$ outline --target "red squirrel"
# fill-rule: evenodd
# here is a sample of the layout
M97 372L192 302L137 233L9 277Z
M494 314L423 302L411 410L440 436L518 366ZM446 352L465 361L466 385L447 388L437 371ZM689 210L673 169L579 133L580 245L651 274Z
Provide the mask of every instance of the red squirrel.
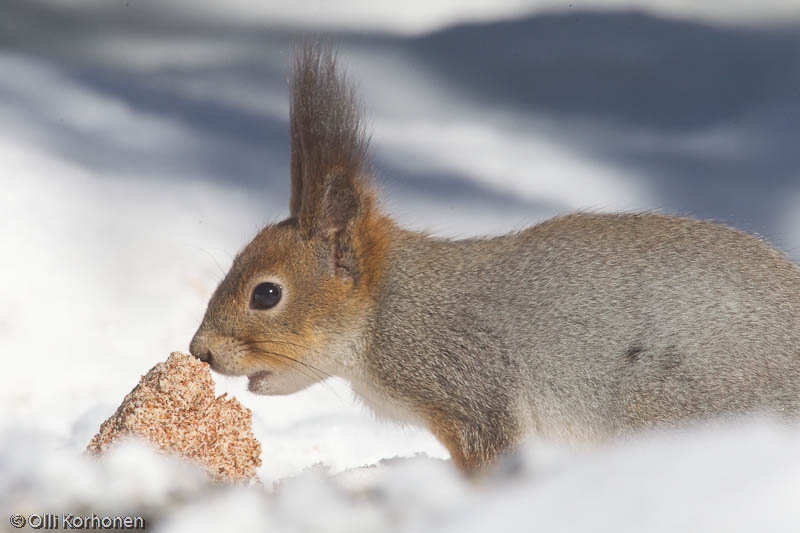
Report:
M291 83L291 171L290 218L264 228L237 256L210 301L203 321L191 344L191 352L222 374L248 376L250 391L261 394L290 394L332 375L347 379L357 395L378 412L426 427L448 448L455 463L469 473L482 470L530 434L576 442L605 439L647 428L757 411L794 417L800 409L800 270L779 251L752 236L714 223L650 214L569 214L501 237L445 240L403 229L379 209L367 162L368 144L357 99L329 47L311 44L299 50Z

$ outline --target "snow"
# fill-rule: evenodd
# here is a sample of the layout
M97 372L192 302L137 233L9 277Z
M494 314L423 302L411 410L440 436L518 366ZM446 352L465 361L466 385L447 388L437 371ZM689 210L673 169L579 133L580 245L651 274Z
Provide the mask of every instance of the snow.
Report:
M288 198L285 77L292 32L310 28L357 30L371 35L341 34L342 56L371 113L376 166L387 209L404 225L448 236L499 234L568 210L662 209L716 218L767 236L796 258L800 252L800 157L793 151L800 109L793 70L797 57L792 37L656 19L670 31L697 32L706 51L745 58L729 71L764 76L750 100L699 101L695 120L670 121L671 115L614 113L618 103L627 109L625 77L603 80L605 93L624 95L581 108L566 96L551 107L536 90L563 83L559 69L533 82L504 60L506 19L547 27L564 21L525 15L541 13L545 2L415 2L378 9L368 2L346 2L340 12L316 3L317 17L305 16L306 4L192 2L193 16L174 15L187 5L84 0L68 11L55 1L9 2L0 5L0 27L7 45L0 52L0 348L0 509L7 515L51 512L144 514L156 531L274 530L279 531L611 531L795 531L800 529L798 440L800 429L768 420L746 420L579 449L534 440L492 478L476 484L465 481L449 462L446 450L426 431L381 421L354 399L347 384L335 379L288 397L259 397L246 392L243 380L216 376L217 392L233 395L254 412L254 430L264 449L259 485L229 489L210 485L192 465L157 454L140 442L127 442L103 460L89 460L80 452L142 374L174 350L186 350L209 297L237 252L262 225L286 216ZM635 6L695 21L753 23L752 3L655 1ZM454 67L471 42L468 31L487 31L493 38L480 44L501 59L465 75ZM632 20L613 13L591 61L619 60L617 37ZM759 19L796 20L796 2L758 3ZM641 36L640 63L630 63L631 72L661 58L658 46ZM486 83L480 69L514 76L517 93ZM541 49L542 67L568 62L557 43ZM705 88L702 69L670 62L678 78L697 76L696 90ZM669 94L655 92L636 109L675 105ZM448 31L446 25L471 21L479 26ZM583 7L635 5L599 0ZM758 71L762 64L784 66L773 72Z
M145 515L155 531L243 531L255 528L281 532L318 531L341 532L510 531L588 531L607 532L672 531L703 532L796 531L800 518L795 498L800 488L800 460L795 452L800 442L800 431L768 420L748 420L714 427L651 435L590 450L567 449L533 441L506 468L492 478L476 484L465 482L447 461L421 457L395 459L337 474L318 464L288 478L275 487L222 487L209 485L198 471L177 459L161 456L140 442L126 442L100 462L66 451L47 447L44 436L21 433L5 439L0 450L4 475L0 481L3 507L21 514L49 512L60 513L89 509L97 515Z
M586 0L579 2L566 2L559 0L466 0L408 1L401 3L374 2L369 0L341 0L335 3L316 0L302 0L289 3L271 0L254 4L245 0L228 0L224 5L208 0L174 0L166 9L185 18L210 19L242 24L260 23L265 25L299 27L307 31L327 29L356 30L367 28L402 34L416 34L445 26L476 21L492 21L522 16L537 12L578 8L589 10L613 10L640 9L664 16L695 18L732 24L772 21L782 22L788 18L800 16L800 8L790 0L766 0L757 4L743 0L713 0L702 2L687 0ZM79 7L96 9L108 4L103 0L74 0ZM58 0L45 0L54 4Z

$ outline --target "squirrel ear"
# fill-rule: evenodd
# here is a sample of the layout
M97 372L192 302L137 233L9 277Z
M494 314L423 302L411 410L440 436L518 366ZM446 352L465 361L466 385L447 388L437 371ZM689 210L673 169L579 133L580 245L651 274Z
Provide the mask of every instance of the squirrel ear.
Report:
M307 233L328 239L332 242L336 265L345 267L354 262L352 240L353 234L372 205L373 195L366 172L367 136L361 121L361 114L354 90L337 67L335 53L331 47L315 43L305 45L297 52L291 88L290 125L291 159L291 184L290 213Z

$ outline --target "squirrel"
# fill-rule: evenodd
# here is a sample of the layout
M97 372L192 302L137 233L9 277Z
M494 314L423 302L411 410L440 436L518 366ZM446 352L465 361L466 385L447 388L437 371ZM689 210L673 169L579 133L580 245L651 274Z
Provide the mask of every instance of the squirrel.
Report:
M333 375L348 380L356 395L379 414L428 428L447 448L455 464L467 473L481 472L531 434L576 443L599 441L646 429L751 413L767 413L792 420L800 410L800 271L783 253L751 235L711 222L650 213L566 214L502 237L443 240L403 229L380 211L368 159L368 141L357 96L330 45L308 44L298 50L290 83L290 217L265 228L240 252L211 298L202 322L190 345L190 352L223 375L249 376L248 390L262 395L290 394Z

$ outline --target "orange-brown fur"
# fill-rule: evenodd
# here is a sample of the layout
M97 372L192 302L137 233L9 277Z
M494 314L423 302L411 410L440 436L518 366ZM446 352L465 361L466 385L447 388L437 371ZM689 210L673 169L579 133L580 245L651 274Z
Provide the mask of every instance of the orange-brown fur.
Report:
M526 433L577 442L610 438L639 429L713 417L765 411L795 418L800 409L800 270L775 249L743 233L712 224L675 217L641 214L561 216L520 232L491 239L439 240L399 228L378 210L366 160L367 142L353 90L338 70L332 50L312 45L299 52L293 77L290 120L291 170L290 219L263 229L239 255L213 296L190 349L220 373L249 376L251 390L264 394L289 394L333 374L349 380L356 394L379 413L428 427L448 449L457 465L467 472L478 472L517 445ZM280 302L267 308L254 304L258 286L281 286Z
M219 287L210 303L207 315L232 316L246 312L250 293L257 282L274 278L283 284L292 313L272 313L268 320L262 320L268 313L254 314L221 327L213 321L199 331L193 344L196 350L211 356L211 366L222 373L250 375L261 370L311 373L323 377L342 371L341 364L324 351L329 343L352 344L359 340L348 336L352 324L368 313L383 280L392 222L377 210L374 190L366 172L367 138L360 120L360 112L354 95L338 72L332 50L318 45L303 49L296 64L292 87L290 132L292 183L290 201L290 218L278 224L265 227L236 258L230 274Z

